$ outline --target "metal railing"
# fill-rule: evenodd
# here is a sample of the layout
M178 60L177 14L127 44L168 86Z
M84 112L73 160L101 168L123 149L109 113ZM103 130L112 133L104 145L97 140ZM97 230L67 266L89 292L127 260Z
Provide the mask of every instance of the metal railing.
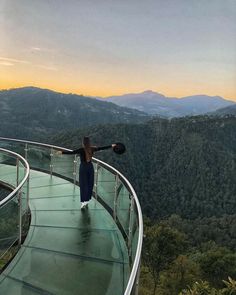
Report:
M6 255L12 247L18 240L18 246L20 246L22 241L22 237L24 229L23 227L27 224L29 203L29 166L26 160L20 155L14 152L1 148L0 149L0 184L2 188L7 187L7 191L9 192L4 199L0 200L0 259Z
M95 158L93 160L96 164L96 175L98 175L95 179L95 197L97 196L98 192L99 175L97 169L102 167L106 169L115 175L114 208L112 211L115 222L122 226L124 231L127 236L127 244L129 256L131 260L132 269L130 275L124 295L134 294L138 295L139 276L141 259L141 255L143 235L143 224L142 213L141 209L136 193L133 188L129 181L117 170L113 167L102 161ZM127 190L129 197L130 203L128 208L124 208L121 210L127 210L129 214L128 227L128 233L122 224L123 223L119 217L119 207L118 203L119 199L119 193L122 189L121 185L123 184ZM132 248L132 239L135 235L134 229L135 225L139 227L135 229L139 231L138 232L135 250L135 252ZM136 210L137 217L137 224L135 224L134 220L134 216Z
M138 282L141 254L143 234L143 223L141 209L137 196L133 188L127 179L117 170L104 162L94 158L93 159L95 170L94 197L109 211L121 232L126 242L130 265L130 274L123 295L138 294ZM0 146L13 150L25 157L29 163L31 168L66 178L75 184L78 184L78 158L74 155L66 155L58 156L55 152L58 150L70 150L61 147L35 142L12 139L0 137Z

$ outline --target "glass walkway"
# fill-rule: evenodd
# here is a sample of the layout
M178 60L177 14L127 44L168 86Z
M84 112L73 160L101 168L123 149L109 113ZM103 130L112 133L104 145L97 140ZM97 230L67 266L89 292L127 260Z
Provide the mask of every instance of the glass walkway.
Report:
M136 195L128 181L117 171L108 165L94 158L95 176L94 196L89 205L89 209L80 210L80 196L78 184L78 161L76 157L67 155L59 156L55 154L57 147L36 143L0 138L0 184L12 189L12 195L0 201L0 259L7 257L12 250L17 248L17 253L3 269L0 275L0 294L8 295L49 294L87 294L106 295L137 294L138 278L142 239L142 217L140 208ZM26 170L28 162L30 169Z

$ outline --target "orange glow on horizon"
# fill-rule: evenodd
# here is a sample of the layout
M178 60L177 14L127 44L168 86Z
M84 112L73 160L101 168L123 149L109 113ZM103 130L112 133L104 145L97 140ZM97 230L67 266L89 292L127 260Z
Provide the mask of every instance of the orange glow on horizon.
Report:
M111 88L113 87L107 87L106 89L102 88L94 88L86 86L76 87L70 87L54 85L51 82L39 84L32 81L28 83L17 82L13 83L10 81L4 81L4 83L0 80L0 90L7 90L15 88L27 87L30 86L47 89L54 91L63 93L67 94L70 93L87 96L98 97L102 97L117 96L130 93L140 93L149 90L162 94L168 97L176 97L178 98L195 95L221 96L225 99L236 101L236 94L233 90L232 92L228 91L223 93L217 93L211 89L207 90L207 88L205 89L197 90L197 87L193 89L189 88L185 89L177 86L175 88L165 87L165 89L158 89L154 87L134 87L130 88L126 87L121 88L117 87Z

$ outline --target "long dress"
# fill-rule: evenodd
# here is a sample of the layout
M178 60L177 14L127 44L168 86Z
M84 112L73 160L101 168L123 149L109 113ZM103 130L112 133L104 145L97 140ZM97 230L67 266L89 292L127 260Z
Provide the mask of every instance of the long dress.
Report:
M112 147L112 145L108 145L110 146L95 147L97 146L91 146L92 155L91 155L90 159L87 158L85 148L82 147L78 149L76 149L72 151L63 151L62 154L75 154L80 155L80 161L79 176L80 194L81 202L85 202L90 200L92 196L93 189L94 183L94 168L91 159L93 153L98 151L108 149Z

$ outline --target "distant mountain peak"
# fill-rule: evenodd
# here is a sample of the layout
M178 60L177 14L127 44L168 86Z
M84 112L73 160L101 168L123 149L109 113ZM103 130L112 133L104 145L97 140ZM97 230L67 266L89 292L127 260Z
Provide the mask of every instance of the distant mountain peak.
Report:
M162 94L157 92L155 92L151 90L146 90L141 93L139 94L142 94L146 96L146 95L149 96L159 96L166 97Z
M198 115L214 111L221 108L234 104L234 101L229 101L219 96L197 95L189 96L181 98L173 97L167 97L159 93L155 92L151 90L146 90L140 93L125 94L120 96L108 97L109 101L124 107L133 108L142 111L151 115L157 115L167 117L177 117L193 115Z
M151 90L146 90L141 93L143 94L155 94L157 93Z
M44 92L46 91L52 93L61 93L47 88L43 88L34 86L24 86L22 87L9 89L11 92L11 90L19 92L20 91L29 91L40 92Z

